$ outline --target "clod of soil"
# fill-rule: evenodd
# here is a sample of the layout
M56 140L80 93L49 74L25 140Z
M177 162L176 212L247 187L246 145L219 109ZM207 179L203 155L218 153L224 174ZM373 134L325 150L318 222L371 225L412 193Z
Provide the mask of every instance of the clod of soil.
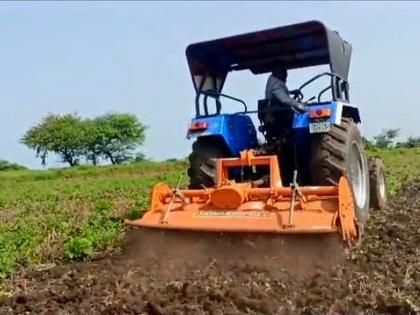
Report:
M275 314L279 315L294 314L330 314L420 314L420 181L408 186L382 210L372 212L365 231L365 238L361 246L350 251L343 259L331 264L329 258L323 254L321 261L325 261L324 267L300 277L286 268L277 270L274 275L271 269L251 264L232 264L228 267L220 260L205 262L184 259L185 265L172 265L161 256L154 259L140 259L141 253L134 255L128 252L96 261L63 265L42 271L34 271L19 276L10 283L10 288L15 294L0 298L0 314L213 314ZM316 248L312 245L309 257L316 257ZM331 260L335 261L337 253L332 251Z

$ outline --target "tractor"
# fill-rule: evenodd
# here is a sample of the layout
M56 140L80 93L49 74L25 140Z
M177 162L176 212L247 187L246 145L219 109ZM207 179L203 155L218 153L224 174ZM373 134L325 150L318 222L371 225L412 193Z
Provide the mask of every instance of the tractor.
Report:
M186 54L195 92L195 116L189 124L186 137L193 141L188 174L190 180L189 189L173 188L164 183L157 184L151 193L150 207L143 217L127 223L149 229L206 232L270 234L325 234L338 232L348 244L361 238L370 207L381 208L386 204L385 174L382 162L377 157L367 160L359 127L361 119L358 107L350 102L350 92L348 79L352 46L318 20L280 27L192 44L187 47ZM288 70L329 64L329 70L312 77L290 93L295 100L304 105L305 111L298 112L271 99L259 99L256 110L250 110L247 103L239 97L222 93L229 72L247 70L256 75L271 73L277 66ZM322 79L329 83L313 97L305 97L305 88ZM237 112L225 112L226 103L236 102L243 108ZM259 126L255 126L251 115L257 115ZM263 142L258 139L258 131L264 136Z
M338 33L327 28L321 22L312 21L303 23L188 45L186 53L196 95L195 101L196 117L191 121L187 134L187 139L194 139L188 173L190 180L190 188L212 187L216 182L216 158L237 157L242 150L252 149L261 150L263 146L262 154L274 154L278 156L281 166L283 182L287 185L291 184L294 170L299 173L299 185L337 185L340 177L344 174L348 175L354 192L358 219L362 222L366 221L370 204L369 168L374 169L380 166L378 181L381 181L382 191L373 195L385 198L383 165L378 160L372 160L370 167L363 147L362 137L358 125L361 121L359 109L350 100L348 76L352 49L351 45L342 39ZM307 112L301 114L293 112L290 108L267 113L273 117L274 122L266 122L268 99L260 99L257 112L249 111L245 102L239 98L223 94L222 89L228 73L232 71L249 70L255 75L267 73L279 65L291 69L322 65L330 65L330 72L323 72L309 79L296 89L290 92L295 99L306 104ZM324 77L329 77L329 84L315 96L304 101L304 88ZM224 98L239 102L244 106L244 111L225 115L222 110L222 102ZM264 134L265 142L261 147L257 139L257 130L248 114L257 113L260 123L259 130ZM215 110L209 109L209 99L213 99ZM320 100L329 93L329 100ZM376 204L383 206L383 200L378 200Z

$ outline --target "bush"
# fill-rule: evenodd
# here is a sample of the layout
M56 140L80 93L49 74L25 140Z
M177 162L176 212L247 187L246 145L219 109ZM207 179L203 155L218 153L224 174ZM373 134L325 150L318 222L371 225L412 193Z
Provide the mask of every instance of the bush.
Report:
M11 163L5 160L0 160L0 171L17 170L23 170L27 168L25 167L15 163Z

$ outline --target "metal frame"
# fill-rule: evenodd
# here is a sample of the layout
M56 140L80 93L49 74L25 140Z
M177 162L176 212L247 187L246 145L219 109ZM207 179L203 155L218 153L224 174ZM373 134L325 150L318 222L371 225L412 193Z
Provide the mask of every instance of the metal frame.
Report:
M347 81L343 78L336 74L328 72L324 72L315 76L301 85L297 90L302 90L302 89L318 79L324 76L330 76L331 80L329 81L331 82L329 86L319 92L318 98L319 103L321 95L330 89L332 90L332 101L343 101L350 102L349 89L349 85Z
M220 97L222 97L241 103L244 107L244 112L242 113L246 113L248 112L248 108L245 102L242 100L238 98L225 94L212 90L207 90L205 91L201 91L198 93L196 95L195 101L196 117L206 117L218 115L221 113L222 105L220 101ZM216 114L210 115L209 114L208 107L207 103L208 97L213 97L216 101ZM204 96L203 101L204 115L201 115L200 106L200 98L203 94Z
M220 114L222 109L222 105L220 101L220 97L224 97L228 99L236 101L244 105L244 112L236 112L233 114L250 114L259 112L257 111L248 111L248 107L244 101L238 98L213 90L200 90L196 95L195 101L196 117L204 117L215 116ZM330 85L325 88L319 92L317 99L320 104L320 99L322 95L326 92L331 89L332 93L332 101L341 101L350 102L349 91L349 86L347 81L338 75L329 72L325 72L317 75L313 77L301 85L297 90L301 90L305 87L322 77L326 76L330 76ZM216 114L209 115L208 107L207 102L208 97L213 97L216 101ZM200 97L204 94L203 105L204 111L204 115L201 114L200 105ZM202 83L203 84L205 77Z

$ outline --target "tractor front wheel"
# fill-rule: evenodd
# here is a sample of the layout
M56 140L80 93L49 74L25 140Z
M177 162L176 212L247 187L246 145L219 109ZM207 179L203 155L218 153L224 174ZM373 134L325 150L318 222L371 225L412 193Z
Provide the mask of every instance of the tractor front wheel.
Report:
M385 207L387 201L386 180L385 171L383 163L381 159L377 157L373 157L368 160L369 169L370 189L370 206L372 209L381 210Z

